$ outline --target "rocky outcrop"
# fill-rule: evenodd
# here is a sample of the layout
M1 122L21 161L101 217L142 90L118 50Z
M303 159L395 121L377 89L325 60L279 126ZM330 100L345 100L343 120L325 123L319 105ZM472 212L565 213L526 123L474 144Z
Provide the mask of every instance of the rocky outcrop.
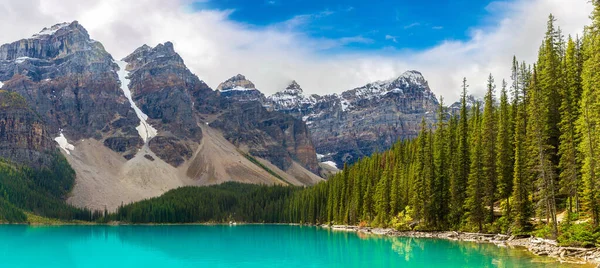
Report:
M0 158L7 159L19 164L23 164L35 167L40 167L49 166L52 160L52 152L56 151L55 143L51 138L45 124L39 116L32 110L28 106L24 98L18 94L0 90Z
M294 81L284 90L268 97L265 105L273 110L282 112L303 120L309 127L317 153L323 155L322 161L334 161L339 168L345 163L351 163L362 157L371 155L373 152L386 150L392 146L397 140L416 137L418 133L421 118L425 117L427 121L431 123L435 121L435 112L438 102L421 73L414 71L407 71L396 79L371 83L342 93L322 96L317 95L305 96L299 85Z
M264 95L259 91L251 81L247 80L245 76L239 74L222 83L216 88L220 96L234 101L245 102L256 101L261 103L265 103L266 99Z
M126 68L129 73L130 84L128 85L135 103L148 117L148 123L158 130L158 136L149 141L150 148L162 159L174 166L178 166L190 158L194 149L194 143L200 142L202 135L196 116L194 99L214 95L212 90L186 67L182 58L175 51L170 41L152 48L145 45L137 49L131 54L122 60L128 63ZM214 108L206 108L210 103L203 102L196 105L199 110L214 110Z
M268 111L261 103L256 101L240 102L225 99L221 104L228 109L209 125L220 129L228 140L242 148L246 148L250 154L266 159L284 171L289 169L295 160L313 173L318 174L319 168L315 150L307 127L302 121L290 116L280 113Z
M114 139L128 140L125 142L119 142L120 146L111 146L124 155L130 155L139 149L142 143L139 139L135 141L138 136L135 127L139 122L121 90L116 72L119 68L100 43L91 39L85 29L77 21L54 25L29 38L0 46L0 79L4 84L4 89L18 93L25 98L29 106L34 108L47 124L51 135L58 136L59 130L63 129L65 137L71 140L94 138L100 140L111 139L106 144L115 144Z
M182 164L187 160L191 158L193 154L192 148L185 142L182 142L180 139L173 137L158 136L149 141L149 148L160 158L164 161L176 167Z

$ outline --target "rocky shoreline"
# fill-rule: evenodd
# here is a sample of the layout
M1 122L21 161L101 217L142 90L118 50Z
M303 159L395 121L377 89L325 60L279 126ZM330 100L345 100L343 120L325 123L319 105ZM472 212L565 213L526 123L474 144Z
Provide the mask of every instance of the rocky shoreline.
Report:
M581 264L592 264L600 268L600 248L588 248L566 247L559 246L555 240L544 239L533 237L523 237L495 234L470 233L453 231L431 232L407 231L399 231L389 228L378 228L340 225L321 225L321 227L334 230L356 232L379 235L402 237L425 238L447 239L447 240L471 242L482 243L489 243L504 247L526 249L536 255L541 256L546 256L554 258L559 262Z

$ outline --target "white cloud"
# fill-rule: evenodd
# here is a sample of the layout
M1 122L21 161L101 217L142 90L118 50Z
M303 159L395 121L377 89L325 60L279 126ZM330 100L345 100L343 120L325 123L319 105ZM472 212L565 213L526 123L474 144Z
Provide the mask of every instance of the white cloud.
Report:
M397 37L395 36L390 35L386 35L385 38L386 40L390 40L394 42L395 43L397 43Z
M404 29L408 29L416 27L421 25L421 24L417 22L413 22L415 23L412 23L408 25L404 26Z
M469 80L471 92L482 94L487 74L493 73L498 83L509 76L511 55L530 62L536 58L538 48L544 33L548 13L554 13L565 34L581 33L584 25L589 23L588 17L591 7L587 0L516 0L509 2L495 2L486 8L490 15L486 20L486 26L469 29L470 37L468 41L445 41L434 47L421 51L410 51L387 48L380 51L358 52L323 53L323 49L330 49L354 42L372 42L372 40L359 36L336 39L315 39L304 34L299 26L315 16L329 16L331 11L294 18L283 28L281 24L263 28L234 22L229 19L230 10L213 10L193 11L188 7L192 0L117 0L95 1L65 0L24 0L18 1L0 0L0 12L5 22L11 22L11 27L4 27L0 43L10 42L29 36L45 27L59 22L77 20L88 30L92 38L102 42L107 50L116 58L122 58L144 43L152 46L167 41L173 41L177 50L190 68L213 88L234 74L241 73L247 76L265 93L272 93L283 88L292 79L297 80L307 92L320 94L338 92L376 80L389 79L409 69L421 70L435 93L443 95L448 102L457 98L462 78L466 76Z

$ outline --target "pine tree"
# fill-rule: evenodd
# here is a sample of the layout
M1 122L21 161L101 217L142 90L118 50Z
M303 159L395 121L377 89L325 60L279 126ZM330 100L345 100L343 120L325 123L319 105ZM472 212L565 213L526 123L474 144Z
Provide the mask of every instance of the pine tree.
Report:
M554 185L556 177L551 159L551 155L552 145L549 144L548 133L546 123L546 117L550 116L545 102L543 101L544 97L543 92L537 81L537 68L534 68L533 78L529 96L528 113L530 118L536 118L536 120L531 120L527 126L527 149L529 153L529 160L528 167L537 187L536 195L538 215L546 217L546 222L551 225L553 236L556 237L557 233L557 228L555 196L555 190Z
M564 65L566 77L565 78L565 83L561 88L561 104L560 108L561 116L560 128L561 132L559 150L560 159L559 166L561 172L559 176L560 178L561 192L567 195L569 198L568 208L569 212L573 212L573 202L575 199L575 207L578 207L579 164L577 160L577 140L575 124L579 114L577 100L581 97L577 95L580 90L579 75L577 66L576 51L576 43L569 37Z
M485 191L483 165L483 158L482 137L480 121L480 105L478 102L473 108L473 128L471 140L472 147L470 152L471 156L471 162L470 171L467 189L467 198L465 202L467 211L468 211L467 216L468 221L476 226L481 233L483 229L483 223L485 219L485 209L484 207Z
M428 141L427 132L427 126L425 122L425 118L423 118L420 126L421 130L417 140L417 148L415 174L415 179L412 192L413 196L411 200L412 207L414 208L414 215L412 215L414 219L419 220L423 219L425 212L427 206L426 201L428 197L427 194L427 185L426 181L428 176L427 175L427 145Z
M558 150L560 133L559 124L561 120L559 107L561 103L560 97L561 71L561 43L562 43L560 31L555 28L554 25L556 19L551 13L548 20L546 36L539 53L537 79L540 95L537 101L542 103L541 110L544 114L546 133L545 139L547 139L549 157L552 162L554 170L558 165L559 159L558 154Z
M389 171L386 167L382 177L380 178L376 188L375 194L376 206L376 214L377 214L375 222L382 226L386 226L389 220L390 206L390 176Z
M600 1L593 0L594 9L592 16L592 25L587 28L583 43L584 56L585 60L582 71L582 84L583 88L582 97L580 103L580 116L577 122L577 131L580 136L581 140L579 147L582 159L582 178L584 182L583 196L585 203L585 209L589 212L595 226L598 226L600 214L600 198L599 183L600 165L599 161L600 135L600 60Z
M497 163L498 187L499 197L506 201L504 215L510 219L510 206L509 197L511 196L513 188L513 182L514 160L512 129L514 129L514 124L512 119L512 115L510 111L510 106L508 102L507 83L503 80L502 86L498 119L498 133L496 142L497 148Z
M497 127L495 105L495 97L494 93L495 89L494 79L491 73L488 78L487 89L485 100L481 133L481 137L482 155L483 159L482 163L483 167L482 172L483 170L485 193L485 200L486 204L489 208L488 214L486 217L486 222L491 223L494 219L494 214L493 209L496 196L497 184L498 179L497 172L497 155L496 151Z
M529 220L531 214L530 187L529 179L526 170L526 161L527 157L525 145L526 131L526 121L525 123L526 108L525 103L517 103L516 110L514 143L515 145L515 157L513 177L513 190L512 194L513 204L513 210L514 226L517 232L525 230L528 226Z
M459 118L458 131L458 144L457 155L458 161L457 174L451 184L451 198L450 207L451 211L450 218L450 222L458 224L462 222L464 210L467 188L467 182L469 177L470 171L469 135L470 133L468 121L467 98L467 89L468 87L466 78L464 77L462 87L461 106Z
M434 213L435 211L435 221L434 225L437 227L445 226L448 218L449 206L448 207L449 195L449 166L447 160L447 150L448 132L446 124L446 113L443 99L441 96L438 109L437 128L435 134L435 139L433 148L435 173L434 178L435 185L433 187L433 198L432 202L435 206Z

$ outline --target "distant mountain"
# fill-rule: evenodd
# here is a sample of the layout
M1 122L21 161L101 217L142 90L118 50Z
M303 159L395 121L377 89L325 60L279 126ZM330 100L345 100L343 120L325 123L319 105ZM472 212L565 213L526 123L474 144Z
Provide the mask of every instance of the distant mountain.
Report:
M477 98L476 97L472 95L468 95L466 99L466 106L469 111L478 101L482 104L481 108L483 111L483 99ZM460 110L462 106L462 98L461 98L448 107L450 112L454 114L456 114L460 113Z
M239 74L222 83L216 88L221 96L231 100L245 102L254 101L258 101L262 103L265 101L265 96L259 91L251 81L247 80L245 76Z
M365 86L345 91L340 94L320 95L305 95L301 87L296 81L292 81L285 89L270 96L263 100L260 93L250 81L246 84L252 84L252 90L238 90L232 99L243 100L258 100L268 109L284 113L305 121L310 131L317 153L321 155L320 161L334 163L338 167L343 167L344 163L351 163L362 157L370 155L374 152L389 149L398 139L417 137L420 121L424 116L429 123L435 122L435 112L438 102L421 73L417 71L408 71L394 79L370 83Z
M256 101L236 99L226 92L254 88L238 75L214 91L189 70L170 42L151 47L143 45L121 60L116 60L106 51L101 43L91 39L85 28L76 22L56 24L28 38L0 46L0 126L0 157L13 162L34 167L43 166L52 159L50 155L60 150L76 173L75 184L68 197L68 202L79 207L115 209L120 204L157 196L170 189L188 185L205 185L233 181L262 184L310 185L323 180L318 176L320 168L308 128L303 121L283 113L269 111Z

